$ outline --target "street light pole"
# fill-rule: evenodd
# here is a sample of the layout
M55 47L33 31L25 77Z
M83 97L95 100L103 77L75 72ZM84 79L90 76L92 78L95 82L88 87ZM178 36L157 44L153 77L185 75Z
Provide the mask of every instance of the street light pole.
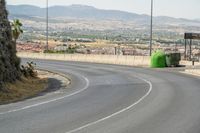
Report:
M49 34L48 23L49 19L48 21L49 17L49 13L48 4L48 0L46 0L46 48L47 52L49 49L48 42L49 38Z
M151 18L150 31L150 57L152 54L152 40L153 34L152 36L153 32L153 0L151 0Z

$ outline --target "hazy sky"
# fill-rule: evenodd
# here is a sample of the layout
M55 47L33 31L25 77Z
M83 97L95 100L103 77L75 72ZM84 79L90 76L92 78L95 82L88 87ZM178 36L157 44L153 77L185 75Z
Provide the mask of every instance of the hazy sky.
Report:
M103 9L113 9L127 11L135 13L144 14L150 14L150 1L152 0L49 0L49 4L50 6L55 5L62 5L81 4L88 5ZM163 15L166 16L170 16L180 18L188 18L193 19L200 18L200 0L154 0L154 15L157 16ZM46 0L7 0L7 3L12 5L19 4L27 4L36 5L44 8Z

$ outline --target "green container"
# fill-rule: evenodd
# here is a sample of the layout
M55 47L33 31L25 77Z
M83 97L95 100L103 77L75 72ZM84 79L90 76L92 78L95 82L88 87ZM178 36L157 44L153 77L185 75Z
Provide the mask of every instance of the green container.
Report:
M166 67L166 57L164 52L162 51L157 51L153 53L151 57L151 67L154 68L162 68Z
M181 59L181 54L179 53L168 53L170 54L166 54L166 65L169 67L173 67L171 66L175 67L178 66Z

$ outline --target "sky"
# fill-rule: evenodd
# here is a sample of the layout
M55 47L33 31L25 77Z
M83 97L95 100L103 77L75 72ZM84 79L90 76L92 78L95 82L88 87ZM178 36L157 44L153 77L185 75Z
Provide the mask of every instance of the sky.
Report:
M50 6L59 5L66 5L79 4L93 6L97 8L104 9L110 9L126 11L134 13L143 14L150 14L150 8L151 0L49 0L49 4ZM198 19L200 19L200 0L153 0L154 2L154 16L167 16L179 18ZM45 7L46 0L7 0L7 4L14 5L25 4L34 5L42 7Z

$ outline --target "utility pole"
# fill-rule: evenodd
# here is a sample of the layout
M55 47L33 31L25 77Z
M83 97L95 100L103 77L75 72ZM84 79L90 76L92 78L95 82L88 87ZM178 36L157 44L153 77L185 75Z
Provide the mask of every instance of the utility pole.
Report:
M151 18L150 31L150 57L152 54L152 40L153 34L152 36L153 32L153 0L151 0Z
M49 36L49 29L48 28L49 22L48 18L49 20L49 13L48 4L48 0L46 0L46 49L48 52L49 48L48 44Z

